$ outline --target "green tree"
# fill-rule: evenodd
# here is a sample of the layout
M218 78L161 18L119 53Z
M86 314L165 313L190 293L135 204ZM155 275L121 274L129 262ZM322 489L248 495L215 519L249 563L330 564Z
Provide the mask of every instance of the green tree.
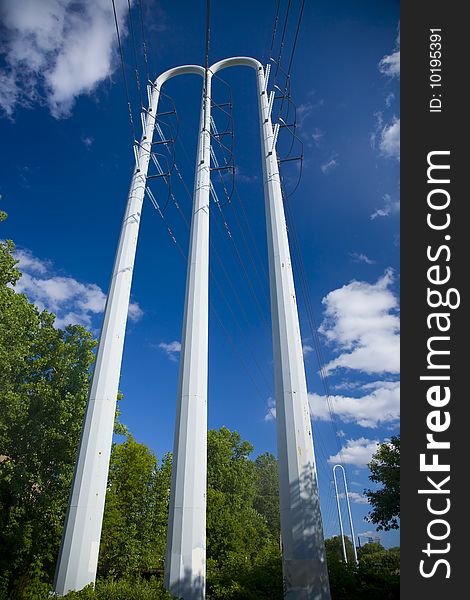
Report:
M379 552L383 552L385 549L380 542L369 542L364 544L358 548L358 555L359 559L367 555Z
M347 544L348 564L342 561L341 538L338 536L325 540L328 568L332 600L399 600L399 573L400 557L399 548L393 548L386 550L381 544L369 543L361 547L358 552L359 563L357 566L352 556L352 545L349 539Z
M400 598L400 555L399 548L386 549L382 548L382 550L367 552L361 556L358 569L360 598L375 600L394 600Z
M261 505L262 489L270 489L272 485L267 474L272 472L272 460L265 457L256 463L248 458L254 448L246 441L242 441L240 434L224 428L208 431L208 486L207 519L208 597L213 598L248 599L282 598L282 577L278 530L271 531L268 522L268 515L261 512L268 510L269 504ZM269 498L277 515L279 510L275 503L277 496Z
M24 295L16 294L13 287L21 275L13 255L14 246L11 240L0 244L0 394L0 579L4 594L10 598L26 597L33 586L41 587L40 581L52 577L59 547L69 490L88 392L89 369L94 357L93 350L95 344L90 333L80 326L69 326L64 331L54 328L54 315L37 309Z
M254 500L254 508L265 518L269 531L276 539L280 539L279 489L278 466L277 460L271 453L264 453L256 458L255 465L257 479L256 484L256 490Z
M166 533L168 514L169 480L171 473L171 455L165 455L160 468L153 452L146 445L137 443L130 434L124 443L113 445L111 457L100 550L99 571L101 575L135 576L143 573L162 571L165 552Z
M367 519L371 522L377 525L377 530L382 530L399 529L398 521L400 517L400 436L393 436L389 443L384 443L380 445L378 450L373 456L369 466L371 473L368 478L375 483L383 484L381 488L377 490L373 490L369 489L364 491L365 496L367 497L372 507Z
M325 550L328 563L335 561L344 561L343 552L343 548L341 538L341 536L334 536L325 540ZM347 559L351 563L355 561L353 545L350 538L344 535L344 539Z

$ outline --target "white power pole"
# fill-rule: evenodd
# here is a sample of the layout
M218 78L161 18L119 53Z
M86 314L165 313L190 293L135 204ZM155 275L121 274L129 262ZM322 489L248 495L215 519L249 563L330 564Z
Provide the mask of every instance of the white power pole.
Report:
M159 98L162 85L170 78L189 73L204 75L204 68L194 65L172 68L161 74L150 88L149 107L143 122L144 129L140 143L136 149L136 165L133 175L116 255L104 317L75 470L55 577L54 590L59 596L71 590L77 591L95 581L102 525L119 380L134 263L143 201Z
M267 230L275 381L280 491L280 508L283 551L283 567L286 590L285 598L294 600L329 600L330 592L324 545L323 531L304 364L296 298L275 144L264 72L260 64L257 69L258 96L261 125L261 141Z
M283 567L287 599L292 600L326 600L330 599L303 355L279 173L264 72L260 63L253 58L235 57L218 62L207 71L199 66L189 65L169 70L159 77L152 88L151 101L145 124L114 267L76 468L56 575L55 591L61 596L70 590L78 590L95 581L119 377L137 238L160 88L170 77L190 73L206 76L206 87L203 100L197 162L184 314L165 572L165 585L174 594L188 600L202 600L205 596L207 443L208 264L209 254L210 136L211 76L219 70L238 65L254 68L257 76L263 173L267 228L276 395Z
M182 337L171 487L165 568L165 586L172 594L185 600L202 600L205 596L206 552L206 498L207 476L207 388L208 366L208 316L210 153L211 73L207 72L205 79L206 83L202 101L190 241Z
M134 263L154 125L159 95L159 89L154 85L151 92L149 109L145 120L142 138L136 153L136 166L134 170L115 260L100 338L75 470L56 571L54 589L58 595L64 595L71 590L78 590L95 581L104 508L120 372Z
M337 484L336 473L336 468L340 465L335 465L333 469L334 484L337 507L338 513L341 540L342 544L343 558L345 563L349 562L348 561L345 543L343 524L339 497ZM353 543L354 545L354 538Z

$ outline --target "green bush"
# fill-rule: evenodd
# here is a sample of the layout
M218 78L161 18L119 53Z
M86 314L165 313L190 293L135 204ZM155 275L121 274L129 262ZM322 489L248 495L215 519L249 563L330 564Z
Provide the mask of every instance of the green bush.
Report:
M110 578L98 580L94 589L92 585L88 586L79 592L71 592L64 597L67 600L171 600L172 597L163 587L162 581L152 577L149 581L141 578L114 580Z
M399 584L400 575L399 568L400 564L399 549L395 548L386 550L378 544L376 548L370 548L359 557L359 566L351 561L346 564L334 554L327 557L332 600L396 600L400 597Z

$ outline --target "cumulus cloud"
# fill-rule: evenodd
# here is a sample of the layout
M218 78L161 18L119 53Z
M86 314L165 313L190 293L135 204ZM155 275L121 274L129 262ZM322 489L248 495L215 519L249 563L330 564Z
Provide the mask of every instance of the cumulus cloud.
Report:
M343 422L352 422L362 427L375 428L385 425L394 426L398 424L400 413L400 386L399 382L384 381L367 384L361 387L362 395L357 397L341 395L335 395L327 397L316 393L308 393L311 418L329 422L331 418L328 403L328 399L334 414Z
M176 362L177 360L177 356L181 350L181 343L178 341L174 341L167 343L163 342L159 343L158 347L167 355L170 360Z
M389 158L400 159L400 118L393 118L392 121L384 126L380 133L379 148L382 155Z
M384 275L374 284L355 280L344 286L329 293L322 301L325 308L325 317L319 329L330 345L340 354L326 365L326 371L331 372L339 368L358 370L368 374L381 373L399 373L399 319L397 315L398 301L390 287L393 282L393 270L387 269Z
M347 440L346 445L342 447L341 452L329 457L328 462L331 464L335 464L341 462L344 464L348 464L353 465L359 468L365 468L371 462L372 456L377 450L379 442L378 440L372 440L362 437L358 439L351 439ZM356 494L353 491L352 494Z
M11 116L18 105L28 106L35 102L46 103L54 117L62 117L68 115L78 95L92 93L97 85L112 74L116 67L115 53L117 41L111 0L32 0L6 0L1 7L1 15L3 26L2 50L5 66L0 77L0 106L7 115ZM122 36L126 35L127 2L117 0L116 5L117 16Z
M388 123L384 122L383 114L380 112L375 113L376 125L374 131L371 132L370 137L371 146L379 151L382 157L400 160L400 119L394 116Z
M348 496L350 500L354 503L361 504L369 504L369 502L368 498L363 495L356 492L354 492L348 491ZM343 492L342 492L337 495L342 499L344 499L347 495Z
M17 249L14 255L19 262L18 266L22 273L21 277L14 288L17 293L23 293L41 310L45 309L56 314L55 326L61 328L71 324L77 324L89 327L93 325L92 320L93 316L104 312L106 296L98 285L93 283L83 283L71 277L54 274L53 262L39 259L26 249ZM142 317L143 311L137 303L130 302L128 317L133 321L137 321Z
M395 77L400 78L400 33L398 33L394 50L391 54L384 56L380 61L378 65L379 71L384 75L393 78Z

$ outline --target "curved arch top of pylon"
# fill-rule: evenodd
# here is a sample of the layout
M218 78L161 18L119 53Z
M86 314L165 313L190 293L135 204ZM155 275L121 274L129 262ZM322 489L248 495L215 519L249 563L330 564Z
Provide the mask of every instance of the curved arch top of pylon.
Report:
M205 72L204 67L197 65L182 65L169 69L158 76L154 82L154 86L160 89L163 84L168 80L176 76L186 74L196 74L200 75L204 78Z
M212 65L208 70L214 74L223 69L235 66L245 66L250 67L256 69L262 68L262 64L256 59L250 57L240 56L238 57L232 57L220 60Z
M243 56L239 56L237 57L232 57L220 60L210 66L208 70L210 74L214 74L223 69L236 66L246 66L256 70L262 68L262 64L255 58ZM182 65L169 69L158 76L154 83L154 84L159 90L163 84L170 79L177 76L187 74L197 74L204 77L205 73L205 68L199 65Z

